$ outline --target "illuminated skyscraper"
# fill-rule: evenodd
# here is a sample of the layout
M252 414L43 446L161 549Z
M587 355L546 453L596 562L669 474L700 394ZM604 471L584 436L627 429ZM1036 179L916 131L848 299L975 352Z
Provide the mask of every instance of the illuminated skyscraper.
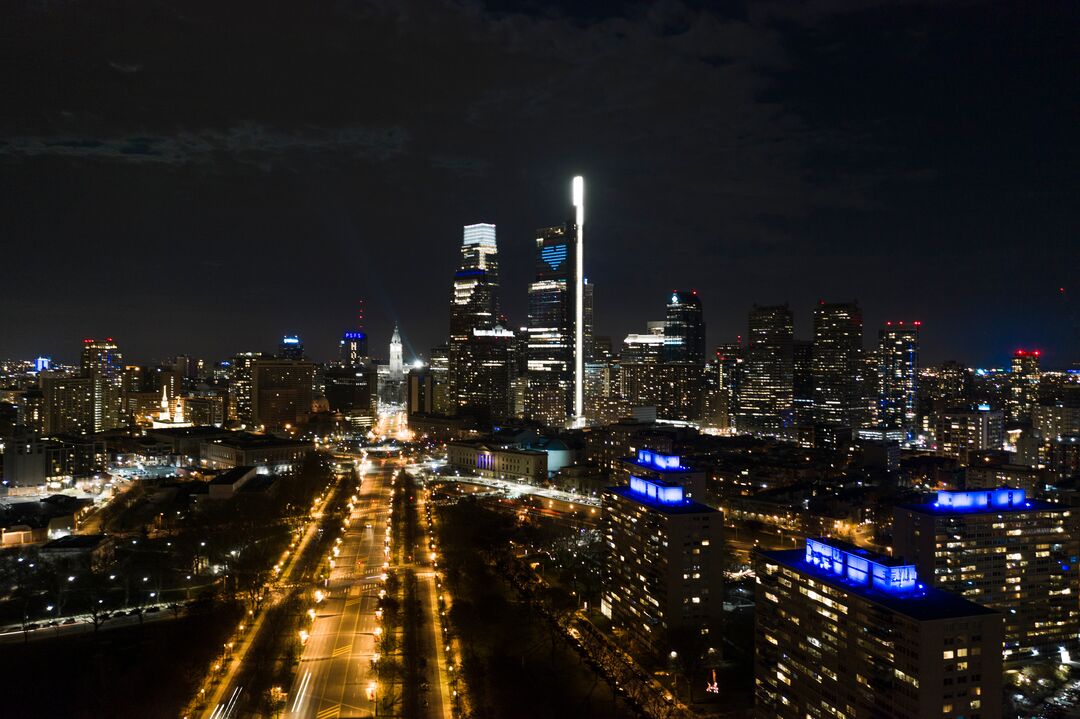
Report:
M793 315L786 304L778 306L754 306L749 315L748 342L745 358L742 386L740 392L737 425L740 431L776 434L785 432L793 425Z
M95 407L92 380L88 377L71 377L58 372L44 371L39 373L38 379L42 395L42 407L39 427L44 435L65 434L87 434L93 432L94 411Z
M84 340L81 361L82 376L90 378L93 407L91 428L94 433L122 427L124 423L122 407L123 400L122 383L123 366L122 356L111 337L104 341Z
M919 582L915 566L834 539L809 539L803 549L756 551L753 563L757 580L755 644L755 715L760 719L797 719L835 717L978 719L1001 719L1003 617L999 612Z
M813 312L814 334L812 349L811 372L813 383L813 418L817 424L857 427L863 424L865 404L861 395L863 322L861 310L856 303L830 303L820 302Z
M231 360L229 370L229 418L235 420L244 426L250 428L255 426L255 420L253 400L254 372L254 363L263 357L262 352L246 352L235 355Z
M574 393L573 382L574 368L576 288L576 226L572 220L563 225L538 230L536 241L536 279L529 285L528 338L527 365L529 374L526 404L526 411L530 418L554 425L563 425L573 412Z
M1037 350L1025 350L1021 349L1016 351L1012 359L1008 387L1008 397L1006 401L1007 417L1009 422L1030 424L1033 410L1038 401L1040 378L1040 369L1039 364L1041 352Z
M915 430L917 418L917 387L919 368L919 329L921 322L889 322L879 331L878 352L879 369L878 373L879 385L878 422L887 429L903 429L910 433Z
M304 356L304 347L298 335L287 335L282 338L279 348L278 354L279 358L294 360L303 360Z
M1072 507L1028 499L1022 489L995 489L971 491L939 491L932 503L903 505L894 509L894 555L913 563L927 582L979 604L999 610L1005 615L1005 661L1013 661L1045 654L1058 655L1060 646L1075 652L1080 621L1080 613L1077 557L1080 551Z
M500 326L498 292L498 260L495 225L482 223L464 226L461 263L455 275L451 307L449 353L449 379L454 413L464 413L489 418L505 418L509 413L509 389L512 373L511 355L514 335Z
M339 343L339 361L342 366L354 368L360 367L368 357L367 334L361 331L346 331Z
M682 362L705 365L705 328L702 305L696 290L684 291L675 290L668 301L664 331L664 344L663 361L668 362Z

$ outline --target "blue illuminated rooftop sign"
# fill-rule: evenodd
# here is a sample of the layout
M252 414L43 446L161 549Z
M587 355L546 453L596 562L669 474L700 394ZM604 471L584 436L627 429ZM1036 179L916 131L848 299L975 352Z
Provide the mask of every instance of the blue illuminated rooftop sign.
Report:
M363 332L357 332L352 331L344 333L344 339L349 340L357 340L366 338L366 334Z
M638 464L651 466L659 470L667 470L680 469L681 458L677 455L670 455L646 449L638 449L636 456L636 460Z
M282 344L299 344L300 340L298 336L284 336L282 340Z
M949 491L945 490L937 492L936 501L931 505L935 508L944 510L959 511L1002 510L1029 508L1031 504L1026 498L1026 492L1022 489L999 488L991 490L959 491Z
M633 492L643 495L659 503L666 504L682 504L684 500L684 491L682 486L663 483L648 480L634 476L630 476L630 487Z
M922 584L918 583L915 565L901 564L889 558L847 544L818 539L807 539L805 561L830 576L858 585L867 586L890 593L899 594L923 588Z

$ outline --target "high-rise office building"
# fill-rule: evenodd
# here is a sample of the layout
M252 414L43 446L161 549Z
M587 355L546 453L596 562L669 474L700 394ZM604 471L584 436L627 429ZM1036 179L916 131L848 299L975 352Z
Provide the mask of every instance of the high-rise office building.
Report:
M863 326L861 308L855 303L830 303L820 302L813 312L812 376L813 380L813 421L818 424L857 427L865 421L864 413L865 403L861 395Z
M727 343L716 346L714 356L707 367L704 383L704 400L703 423L725 430L733 426L739 394L739 379L742 368L742 346L738 343Z
M1001 611L1005 618L1005 661L1014 661L1044 654L1075 651L1080 623L1078 564L1080 541L1073 519L1075 510L1068 506L1029 499L1021 488L968 491L938 491L932 503L903 505L894 509L894 555L915 564L919 574L927 582L979 604Z
M562 425L572 420L576 425L584 422L585 314L586 294L583 270L584 182L580 176L573 179L572 188L573 215L564 224L537 230L536 242L535 280L529 286L527 338L527 382L525 388L525 412L527 417L551 424ZM565 403L565 413L558 408Z
M304 346L299 336L295 335L285 335L280 342L278 357L284 359L299 361L304 359Z
M573 386L575 326L575 257L576 227L569 221L563 225L538 230L536 241L536 279L529 285L528 334L528 351L529 395L534 401L526 400L526 411L530 418L557 425L564 424L573 411Z
M813 342L805 340L794 340L792 344L793 394L793 400L794 422L799 429L813 427L815 420L815 381L813 369Z
M449 349L447 345L441 345L432 348L430 354L429 370L431 385L431 407L432 413L441 416L451 415L454 411L455 404L449 389Z
M594 335L595 329L595 285L584 277L582 286L583 292L583 327L585 362L593 362L599 359Z
M253 399L254 371L255 362L263 358L263 354L259 352L243 352L232 357L229 369L229 418L235 420L245 427L251 427L256 426Z
M623 342L620 359L623 364L655 364L662 361L665 341L664 331L666 322L662 321L649 321L647 325L647 331L643 333L632 333L626 336Z
M878 367L879 391L877 420L886 429L903 429L910 434L916 429L919 364L919 321L905 323L901 322L888 322L878 332Z
M671 294L667 307L664 334L663 361L668 362L682 362L705 365L705 328L702 305L696 290L682 291L676 290Z
M111 337L103 341L84 340L81 359L81 375L90 379L93 399L92 432L100 432L124 426L122 381L123 367L122 356Z
M780 434L786 432L793 425L793 316L787 304L778 306L754 306L749 315L748 338L739 403L737 426L740 431Z
M935 426L935 433L936 450L939 455L955 457L966 463L969 452L1001 449L1004 438L1004 413L1000 410L993 410L987 403L973 406L953 408L940 413Z
M1040 371L1039 363L1041 354L1040 350L1028 350L1018 349L1012 358L1008 386L1008 396L1006 402L1007 418L1009 422L1027 424L1031 422L1033 410L1039 399Z
M368 359L367 334L361 331L346 331L339 343L339 363L345 367L358 368Z
M601 611L636 640L666 657L674 633L684 631L714 636L723 617L723 516L717 509L686 499L684 486L662 479L631 476L628 486L611 487L602 494L602 519L607 547L602 584Z
M919 582L915 566L833 539L809 539L803 549L757 551L753 557L756 577L755 680L755 712L760 719L796 719L836 717L990 719L1001 718L1003 616L999 612Z
M501 326L499 317L498 278L498 258L495 225L483 223L465 226L464 230L461 263L455 275L451 305L449 353L449 387L453 400L452 411L456 414L467 414L489 419L502 419L511 415L510 388L513 375L514 333Z
M90 377L74 377L51 371L44 371L37 374L42 396L42 405L40 427L44 435L70 434L88 434L94 432L94 412L95 408L93 383Z
M269 429L290 428L307 421L311 413L314 372L314 365L309 362L278 358L259 358L252 362L251 404L254 423Z

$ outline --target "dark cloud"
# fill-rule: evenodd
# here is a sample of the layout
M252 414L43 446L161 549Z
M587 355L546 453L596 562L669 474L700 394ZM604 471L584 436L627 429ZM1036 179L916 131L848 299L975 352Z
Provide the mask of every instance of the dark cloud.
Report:
M441 340L461 224L496 221L504 266L504 305L515 323L524 323L532 228L559 222L567 213L569 175L580 172L589 178L589 276L597 283L599 328L617 337L658 316L672 286L694 286L705 299L711 342L742 332L750 303L791 300L805 335L810 306L820 297L860 299L869 321L916 316L925 323L928 357L991 361L1020 343L1042 344L1064 363L1070 321L1055 291L1075 274L1077 109L1077 5L1044 3L753 2L551 3L406 2L9 4L1 12L0 180L6 188L0 234L12 240L0 332L8 354L71 353L76 339L102 329L142 357L187 350L210 356L271 344L285 330L301 332L317 356L326 356L363 296L373 336L386 341L396 319L418 352Z

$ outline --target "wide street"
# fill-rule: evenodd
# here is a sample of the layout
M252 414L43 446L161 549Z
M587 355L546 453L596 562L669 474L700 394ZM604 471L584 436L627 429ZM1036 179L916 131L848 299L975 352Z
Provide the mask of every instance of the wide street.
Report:
M324 599L317 603L312 599L315 617L288 700L285 716L330 719L336 717L365 717L373 715L374 705L368 698L368 685L375 680L371 662L376 652L377 602L385 560L384 543L389 515L391 478L396 464L381 460L365 468L359 497L349 518L350 525L343 534L327 585L320 587Z

